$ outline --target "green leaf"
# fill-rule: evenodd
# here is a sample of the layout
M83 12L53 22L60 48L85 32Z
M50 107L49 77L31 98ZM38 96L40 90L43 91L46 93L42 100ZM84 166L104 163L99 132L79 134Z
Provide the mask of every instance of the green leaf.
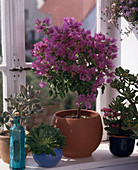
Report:
M105 87L106 86L102 86L101 90L102 88L102 95L104 93Z
M6 124L9 120L9 116L7 116L4 121Z
M70 85L70 87L69 87L71 92L73 92L77 91L77 85L73 84L74 85Z
M10 130L10 126L6 124L5 125L8 130Z
M59 93L62 99L63 98L65 97L65 92L64 91L60 91Z
M135 102L138 102L138 96L135 97Z
M134 98L135 96L135 92L131 93L129 95L130 98Z
M53 95L53 91L51 90L49 90L49 96L51 97Z
M27 89L22 85L20 85L20 91L24 94L22 95L27 96Z
M109 133L113 135L120 135L120 133L119 129L117 129L113 127L105 127L105 130Z
M0 126L2 126L4 121L3 118L4 117L0 117Z

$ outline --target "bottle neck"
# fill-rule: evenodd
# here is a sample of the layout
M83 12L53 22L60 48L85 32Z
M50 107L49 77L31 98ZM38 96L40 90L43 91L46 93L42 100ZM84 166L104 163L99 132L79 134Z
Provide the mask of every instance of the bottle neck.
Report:
M14 124L16 125L20 125L20 116L14 116Z

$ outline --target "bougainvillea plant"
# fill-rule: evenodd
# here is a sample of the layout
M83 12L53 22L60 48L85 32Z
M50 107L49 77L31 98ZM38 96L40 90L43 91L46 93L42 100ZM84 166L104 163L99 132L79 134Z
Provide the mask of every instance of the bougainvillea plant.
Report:
M107 22L112 25L113 25L119 30L121 34L126 34L127 36L131 33L134 28L135 30L138 23L138 1L136 0L111 0L110 5L111 6L107 6L103 12L102 10L102 14L108 18L106 21L105 17L103 17L101 19L106 22ZM121 29L120 30L118 21L120 17L123 17L130 23L129 26L124 28L125 29ZM108 28L110 29L110 25Z
M100 87L104 90L105 82L110 83L113 76L112 67L113 69L113 59L117 57L117 51L116 40L110 37L106 38L102 33L96 34L92 37L90 29L86 31L81 27L82 23L78 22L73 18L65 18L62 27L55 26L51 26L49 17L41 21L37 19L36 22L36 31L41 33L46 36L39 42L34 45L34 49L32 51L32 57L36 57L38 59L32 63L32 68L36 69L35 73L42 78L40 85L42 87L49 86L49 95L56 97L59 95L64 98L66 93L70 90L70 91L78 93L78 103L77 101L78 109L78 117L80 117L80 110L82 103L85 103L86 109L91 108L90 101L95 101L97 94L97 88ZM107 77L107 80L104 78Z
M135 138L138 138L138 111L137 107L138 103L138 75L136 75L130 74L130 71L129 70L125 70L121 67L117 68L116 68L115 72L116 78L112 80L111 84L110 84L112 88L116 89L118 92L119 93L115 99L113 99L109 106L109 108L104 108L100 110L104 112L103 120L106 127L105 128L109 134L116 135L127 136Z

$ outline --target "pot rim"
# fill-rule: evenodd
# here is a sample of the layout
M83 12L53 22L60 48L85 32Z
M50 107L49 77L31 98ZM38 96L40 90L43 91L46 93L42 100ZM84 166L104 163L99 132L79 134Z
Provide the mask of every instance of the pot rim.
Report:
M108 134L109 137L120 138L132 138L127 136L122 136L116 135Z
M67 118L61 115L60 117L60 113L63 114L61 113L66 112L66 115L71 115L73 111L74 112L75 112L76 115L77 113L77 109L70 109L68 110L61 110L54 113L54 116L61 119L66 119L70 120L70 119L74 120L78 120L87 119L94 118L100 116L99 113L93 110L80 109L82 110L80 111L84 113L81 115L86 115L89 114L87 115L93 114L93 116L92 117L84 118L78 118L80 119L74 118ZM85 114L86 113L88 114Z
M62 152L63 149L53 148L54 151L57 150L61 152ZM40 156L43 155L49 155L45 153L41 153ZM31 154L33 155L37 155L38 157L38 154L34 153Z
M0 134L0 139L2 140L4 139L7 140L5 139L9 140L10 139L10 135L4 135ZM9 130L4 130L4 134L9 133Z
M3 139L7 140L5 139L9 140L10 138L10 136L8 136L0 135L0 140L5 140Z

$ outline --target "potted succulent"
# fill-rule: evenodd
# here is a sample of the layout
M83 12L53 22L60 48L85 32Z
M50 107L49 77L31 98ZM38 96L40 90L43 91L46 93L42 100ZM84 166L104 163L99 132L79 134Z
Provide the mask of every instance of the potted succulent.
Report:
M110 5L111 6L107 6L103 12L102 10L103 17L101 19L106 22L107 22L112 25L113 25L119 30L121 34L126 34L128 36L135 28L136 30L136 26L138 23L138 1L136 0L111 0ZM122 17L123 17L131 24L123 30L119 28L119 26L118 19ZM108 20L105 20L105 16L108 17ZM109 28L110 30L110 25Z
M35 161L39 166L44 167L52 167L56 165L60 160L62 156L62 150L64 147L66 142L65 138L66 137L62 135L59 129L54 128L54 126L45 124L42 122L40 126L36 127L32 127L34 128L30 131L30 133L26 138L26 143L33 155L33 157Z
M78 108L77 110L72 110L60 111L54 114L53 121L52 121L55 125L55 127L60 128L62 134L66 136L67 142L66 146L63 150L63 155L70 157L86 157L91 156L92 152L97 148L101 141L102 135L102 125L100 116L97 112L90 110L85 110L81 109L84 104L87 109L91 109L91 101L95 101L97 94L97 88L101 87L103 92L106 81L108 83L110 83L113 76L112 67L113 69L113 59L116 58L117 54L116 40L109 37L106 38L102 33L96 34L92 37L90 29L86 31L81 27L82 23L78 22L73 18L65 18L62 27L51 26L49 17L41 21L36 19L36 31L42 33L46 36L42 40L35 44L34 43L34 48L31 53L32 53L32 57L36 57L36 61L32 62L32 68L35 69L35 73L42 78L40 84L41 87L45 87L47 85L49 88L49 95L54 97L61 96L62 99L69 91L73 92L77 92L78 96L77 104ZM105 81L105 77L108 79Z
M134 75L129 73L129 70L125 70L122 67L116 68L115 74L118 77L111 81L111 87L116 89L119 93L117 97L110 103L109 108L104 108L100 111L104 111L104 115L103 120L106 127L105 128L109 135L110 143L110 149L113 154L117 156L128 156L132 153L134 148L135 138L138 138L138 112L137 108L138 100L138 94L137 96L138 90L138 75Z
M34 88L28 85L26 89L23 85L21 85L20 92L19 94L13 94L8 98L4 99L6 100L8 104L7 111L0 113L0 155L3 161L7 163L9 163L9 158L10 152L9 148L10 140L9 128L13 125L14 121L13 122L14 114L15 112L19 112L20 116L21 124L23 126L29 125L27 124L31 123L30 117L33 115L36 115L42 112L42 108L39 101L38 97L40 93L40 91L32 89ZM27 130L26 132L26 136L28 134Z

